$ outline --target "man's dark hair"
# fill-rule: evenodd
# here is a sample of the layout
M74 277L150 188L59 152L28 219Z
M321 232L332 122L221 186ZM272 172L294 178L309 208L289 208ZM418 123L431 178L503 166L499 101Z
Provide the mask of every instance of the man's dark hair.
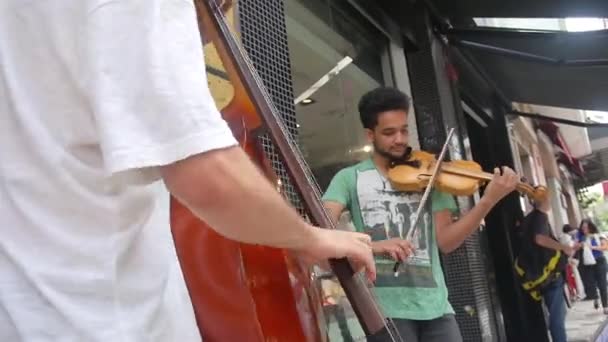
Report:
M572 231L576 229L574 228L569 224L564 224L563 227L562 232L566 234L570 233Z
M583 219L580 224L579 228L582 234L582 227L584 223L587 223L589 232L591 234L598 234L599 232L599 231L596 225L589 219Z
M409 111L410 103L409 97L404 93L394 88L388 87L379 87L368 92L361 97L358 106L361 122L364 128L371 129L375 128L378 122L378 114L386 111L395 110L400 110Z

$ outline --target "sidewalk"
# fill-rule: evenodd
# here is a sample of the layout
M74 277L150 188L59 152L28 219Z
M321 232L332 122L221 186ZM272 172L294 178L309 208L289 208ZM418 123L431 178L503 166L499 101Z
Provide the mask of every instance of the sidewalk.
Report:
M597 334L600 327L604 327L605 323L608 319L608 315L604 315L601 310L602 309L596 310L593 306L593 301L581 301L573 303L573 307L568 310L566 318L566 328L569 342L596 342L591 340Z

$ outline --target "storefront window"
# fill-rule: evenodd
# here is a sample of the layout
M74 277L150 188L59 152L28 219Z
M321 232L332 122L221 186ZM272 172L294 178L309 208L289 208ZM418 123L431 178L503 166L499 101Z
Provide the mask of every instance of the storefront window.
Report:
M296 111L299 130L300 146L323 191L337 170L345 166L366 158L369 154L370 148L366 143L357 108L358 100L365 92L384 84L383 75L382 55L387 47L387 40L343 1L311 0L285 0L285 11L294 93L297 100Z
M340 169L369 157L371 150L365 139L358 112L358 102L363 93L385 84L384 76L387 66L383 61L383 55L388 47L388 40L344 1L314 0L285 0L285 13L300 146L323 192L332 178ZM336 278L330 273L319 272L324 298L324 305L330 341L352 341L364 338L364 334ZM339 225L343 229L353 229L348 216L344 214Z

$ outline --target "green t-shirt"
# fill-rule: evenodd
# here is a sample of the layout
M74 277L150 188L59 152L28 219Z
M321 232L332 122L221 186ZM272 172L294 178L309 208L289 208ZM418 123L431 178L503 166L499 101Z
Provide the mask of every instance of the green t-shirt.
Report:
M448 300L448 293L439 258L432 213L447 209L454 212L457 208L453 196L435 190L419 221L417 233L412 242L416 247L416 253L401 265L399 276L395 277L393 272L394 260L376 257L377 275L375 291L385 314L389 317L417 320L429 320L454 312ZM422 193L407 193L394 190L388 180L380 174L370 158L357 164L339 171L332 180L322 200L342 203L350 212L353 223L357 230L369 234L374 241L406 236L422 197Z

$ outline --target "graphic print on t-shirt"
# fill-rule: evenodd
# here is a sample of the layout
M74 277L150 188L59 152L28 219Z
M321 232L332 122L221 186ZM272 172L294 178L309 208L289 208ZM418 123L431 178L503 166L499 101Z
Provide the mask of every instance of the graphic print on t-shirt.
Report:
M357 194L364 227L364 232L370 235L373 241L395 238L404 238L413 225L414 215L420 203L421 195L417 193L408 194L394 190L388 180L383 179L376 170L358 171L357 178ZM431 249L431 216L428 210L424 210L418 224L419 228L412 239L416 252L401 265L399 276L395 277L393 271L394 261L389 258L376 257L377 275L376 287L437 287L432 274Z

